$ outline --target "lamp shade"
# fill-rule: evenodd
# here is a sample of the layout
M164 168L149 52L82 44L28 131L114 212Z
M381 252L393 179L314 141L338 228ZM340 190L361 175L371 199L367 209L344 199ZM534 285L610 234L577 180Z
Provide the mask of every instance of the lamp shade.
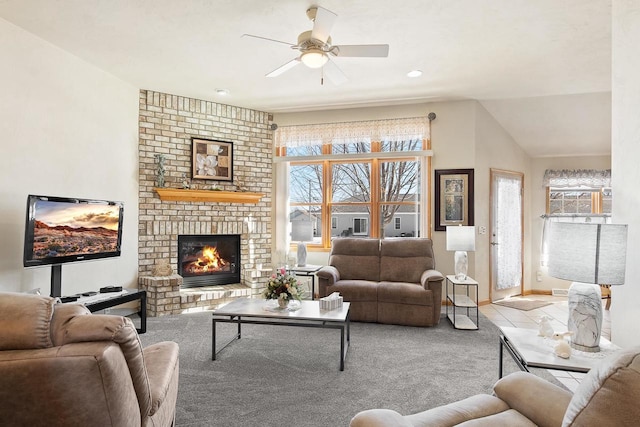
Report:
M296 220L298 221L291 221L292 227L291 240L293 241L302 242L313 241L313 223L310 221Z
M449 251L475 251L475 226L446 226L446 249Z
M549 275L561 279L584 283L599 284L620 285L625 282L626 245L627 237L627 225L610 224L567 223L554 222L550 224L549 237Z

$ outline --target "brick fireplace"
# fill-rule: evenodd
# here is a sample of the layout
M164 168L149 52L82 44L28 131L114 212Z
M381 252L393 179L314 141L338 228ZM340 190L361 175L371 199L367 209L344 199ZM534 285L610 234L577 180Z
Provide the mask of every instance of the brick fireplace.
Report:
M246 277L245 267L257 264L269 264L271 255L272 145L271 116L264 112L145 90L141 90L139 110L139 260L138 267L140 288L148 291L148 314L152 316L213 308L231 298L255 294L262 278ZM221 284L213 283L195 287L184 287L185 276L179 275L178 253L180 235L238 235L240 265L236 265L240 279L237 283ZM233 182L191 179L192 137L233 142ZM159 153L165 157L165 187L180 189L185 181L194 189L208 190L215 186L218 190L235 191L241 186L243 190L264 194L258 203L195 201L162 201L156 192L157 162L156 157ZM151 273L154 266L159 260L168 260L176 273L168 277L153 277Z

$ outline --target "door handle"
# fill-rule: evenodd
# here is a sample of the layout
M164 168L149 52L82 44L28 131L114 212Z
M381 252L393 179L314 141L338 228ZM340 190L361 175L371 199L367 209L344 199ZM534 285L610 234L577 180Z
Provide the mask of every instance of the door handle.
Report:
M497 242L491 242L490 244L493 246L498 245L500 244Z

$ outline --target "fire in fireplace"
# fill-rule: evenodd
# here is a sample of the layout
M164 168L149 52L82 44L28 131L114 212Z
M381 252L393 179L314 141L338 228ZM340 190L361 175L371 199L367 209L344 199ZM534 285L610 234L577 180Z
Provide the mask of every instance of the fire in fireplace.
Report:
M198 287L236 283L240 283L240 235L178 235L178 272L183 278L183 287Z

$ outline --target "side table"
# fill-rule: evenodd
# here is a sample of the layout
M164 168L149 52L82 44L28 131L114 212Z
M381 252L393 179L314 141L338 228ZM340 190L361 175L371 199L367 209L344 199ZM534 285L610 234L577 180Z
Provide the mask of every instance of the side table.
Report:
M446 316L452 324L455 329L472 330L479 330L478 293L478 282L467 276L464 280L457 279L455 275L446 275L446 294L447 298L446 311ZM475 301L470 297L470 288L475 288ZM464 293L456 293L456 287L465 287ZM475 324L470 316L475 309ZM449 313L449 307L450 303L452 307L452 314ZM463 310L467 311L463 314L459 312Z
M505 349L522 371L529 372L529 368L541 368L564 371L585 373L597 365L603 359L610 356L621 348L601 336L600 343L601 351L596 353L582 352L573 348L570 358L566 359L556 356L554 352L555 341L549 338L538 336L538 329L533 329L506 327L500 327L499 348L499 378L503 377L503 358Z
M323 267L319 265L312 265L308 264L304 266L293 266L289 268L290 272L297 276L310 277L312 285L311 290L311 300L314 300L315 296L315 274Z

